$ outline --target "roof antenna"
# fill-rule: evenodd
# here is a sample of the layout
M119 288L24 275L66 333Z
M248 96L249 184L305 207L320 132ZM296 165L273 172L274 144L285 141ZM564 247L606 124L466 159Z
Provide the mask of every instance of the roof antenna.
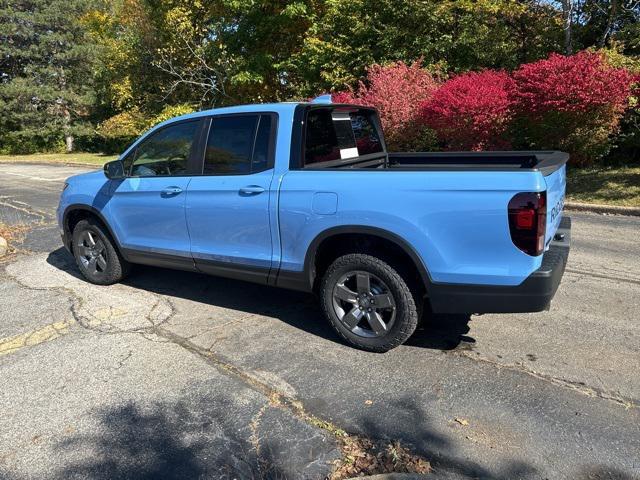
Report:
M332 102L331 94L323 94L314 98L314 99L310 102L315 104L322 103L326 103L331 104Z

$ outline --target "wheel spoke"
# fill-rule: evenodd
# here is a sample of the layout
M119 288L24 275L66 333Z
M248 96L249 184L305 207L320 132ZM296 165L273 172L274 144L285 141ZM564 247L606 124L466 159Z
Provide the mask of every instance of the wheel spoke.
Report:
M351 303L357 303L357 294L351 290L343 284L337 284L334 295L339 299Z
M345 273L335 280L332 295L332 303L334 312L340 320L343 326L347 328L355 335L366 338L379 338L388 334L392 330L396 320L396 300L388 286L383 280L376 275L367 271L353 269Z
M364 311L361 311L359 307L354 307L353 309L343 316L342 320L348 328L352 330L357 327L358 324L364 315Z
M86 236L89 246L94 247L96 244L95 240L93 237L92 232L88 231L86 231Z
M81 244L77 246L79 253L81 256L86 257L90 255L90 251L88 247L82 244Z
M380 335L385 334L387 330L386 325L379 314L375 311L367 312L367 320L369 324L372 329L376 334L376 335Z
M105 271L107 267L107 263L106 261L102 255L99 255L97 258L97 266L99 266L102 271Z
M357 273L356 278L357 289L359 294L366 293L370 293L370 278L369 274L363 273Z
M374 294L373 299L375 303L375 307L381 309L393 307L393 299L390 293L386 293L386 294L375 295Z
M89 271L89 272L93 274L97 273L97 259L96 257L92 257L88 262L87 268Z

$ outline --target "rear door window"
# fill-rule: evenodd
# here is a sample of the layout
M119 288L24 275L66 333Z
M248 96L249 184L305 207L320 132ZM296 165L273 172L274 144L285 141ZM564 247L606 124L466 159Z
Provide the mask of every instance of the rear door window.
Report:
M203 175L239 175L259 172L271 168L270 161L270 148L272 132L272 120L271 115L266 114L262 115L242 115L213 117L206 146Z
M381 139L374 120L374 112L361 109L341 109L321 108L312 110L307 114L305 146L305 165L319 164L332 161L354 158L361 156L379 153L384 151Z
M205 155L203 175L229 175L246 174L251 172L251 158L254 139L259 116L255 115L219 117L213 118L209 134Z
M271 115L262 115L259 120L252 159L252 173L253 173L265 170L271 167L270 149L272 134L272 123L273 121Z

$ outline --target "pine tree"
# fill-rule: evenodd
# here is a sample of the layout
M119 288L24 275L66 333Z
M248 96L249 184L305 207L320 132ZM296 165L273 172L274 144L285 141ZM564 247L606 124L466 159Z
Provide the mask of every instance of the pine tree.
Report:
M82 18L90 6L90 0L0 0L0 150L19 153L47 150L58 148L64 144L66 151L73 151L75 137L88 129L87 122L93 101L92 72L97 47L87 34L82 24Z

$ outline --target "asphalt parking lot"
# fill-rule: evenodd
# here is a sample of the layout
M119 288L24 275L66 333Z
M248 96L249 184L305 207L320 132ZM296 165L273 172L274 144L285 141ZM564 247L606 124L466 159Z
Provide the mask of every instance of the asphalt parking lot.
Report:
M80 279L70 255L61 248L54 213L63 179L85 169L59 166L0 164L0 223L29 226L17 250L0 262L0 478L324 478L344 455L342 432L386 445L397 441L433 465L432 478L544 479L640 479L640 218L573 213L572 250L564 280L548 313L532 314L440 317L417 332L407 344L385 354L366 353L344 345L325 322L314 299L302 294L190 273L139 267L124 284L107 287L92 286Z

